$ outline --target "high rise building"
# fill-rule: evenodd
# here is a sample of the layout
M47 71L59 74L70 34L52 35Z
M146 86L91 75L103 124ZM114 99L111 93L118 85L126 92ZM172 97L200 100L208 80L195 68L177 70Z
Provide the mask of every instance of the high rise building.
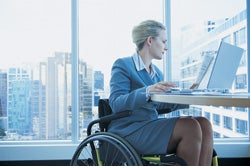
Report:
M1 107L0 112L0 117L6 117L7 115L7 73L3 71L0 70L0 102L1 106L0 109Z
M96 90L100 89L98 90L104 90L104 74L100 71L95 71L94 74L94 89Z
M79 125L80 137L83 138L86 133L86 129L89 123L89 122L93 120L93 88L94 90L93 84L94 80L93 82L94 75L93 77L93 69L89 66L88 66L86 62L82 61L80 61L79 64Z
M48 139L66 139L69 133L70 133L69 129L68 120L68 109L71 104L71 95L70 91L71 87L71 61L70 57L71 57L70 53L56 52L54 57L49 57L47 61L46 86L46 100L47 122L46 127L47 125L47 130Z
M104 74L100 71L95 71L94 74L94 92L95 90L94 95L94 106L98 106L98 102L101 97L101 95L100 97L101 93L104 93Z
M0 131L1 129L3 133L4 132L7 130L7 72L0 70Z
M25 135L29 136L32 132L32 120L30 108L30 102L31 98L30 97L31 89L30 70L24 67L19 67L15 68L9 68L8 73L8 77L7 82L8 86L7 93L8 102L7 103L8 125L8 129L7 129L9 133L13 133L25 136Z

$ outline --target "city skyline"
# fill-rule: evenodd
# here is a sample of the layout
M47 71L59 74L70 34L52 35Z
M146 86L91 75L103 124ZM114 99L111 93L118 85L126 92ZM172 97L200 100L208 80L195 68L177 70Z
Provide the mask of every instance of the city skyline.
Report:
M89 76L91 75L91 71L89 71L93 69L92 74L98 66L102 68L109 69L107 70L98 70L103 72L104 74L104 79L108 78L112 62L115 58L110 55L114 53L112 53L107 50L107 48L110 48L116 50L115 57L121 56L126 54L127 55L132 55L130 54L134 52L134 47L130 41L130 29L135 23L136 22L142 18L138 17L128 25L118 25L124 28L119 29L125 34L126 38L123 38L121 35L122 40L126 39L125 43L131 43L125 47L121 49L118 49L120 45L125 45L121 43L125 42L123 40L120 44L119 42L115 40L111 42L111 47L109 46L110 42L105 42L104 38L105 39L109 39L109 34L113 32L116 28L113 29L112 21L105 20L104 22L100 22L100 28L99 26L95 27L96 31L93 31L93 33L97 31L98 31L98 32L94 38L91 32L88 34L90 38L86 38L81 44L89 44L93 45L90 48L81 50L84 52L79 52L80 59L84 61L85 62L79 65L87 65L80 70L79 70L82 75L80 78L84 86L93 88L93 86L91 78L89 77L85 80L83 76ZM20 35L20 40L15 41L12 45L18 45L18 43L21 43L25 45L23 49L21 45L15 50L11 50L10 46L2 50L8 49L7 53L3 52L8 58L12 58L8 61L13 63L9 64L7 63L3 65L7 65L8 69L9 68L13 65L14 66L15 65L15 61L18 62L22 62L22 60L25 60L25 56L29 54L31 52L27 51L25 55L25 49L28 48L33 48L33 44L36 52L33 52L32 55L27 59L31 60L33 66L36 62L40 63L45 61L40 61L40 55L37 55L43 53L43 58L47 59L45 58L51 59L52 67L54 62L53 59L55 54L62 52L60 53L66 53L70 54L70 51L64 51L66 52L60 51L56 52L56 51L44 53L44 52L43 48L42 51L35 46L39 45L40 46L41 45L35 42L37 38L35 37L37 36L32 33L34 35L31 39L27 35L27 40L32 39L34 39L29 41L32 43L32 45L30 45L21 41L26 37L24 34L18 34L17 38ZM67 84L61 86L62 91L58 92L57 96L53 96L55 91L51 91L51 103L55 103L59 101L62 101L60 106L62 109L62 107L66 108L64 103L66 103L66 106L71 106L67 103L71 101L68 99L63 98L65 97L69 97L70 95L70 88L69 84L65 85ZM63 124L64 119L65 119L65 112L60 114L60 118L56 120L60 121L58 124L59 128L62 128L66 130L64 131L70 130L70 126ZM82 119L84 114L88 117L86 119L90 117L91 117L90 111L85 111L92 109L89 105L85 107L85 105L81 105L80 112L82 111L83 115L82 114ZM87 94L85 95L79 96L84 100L88 100L92 99L93 94L87 93L85 93L89 90L84 88L79 90L84 93L80 93L82 94ZM101 8L97 8L102 10L102 12L106 11L107 7L105 3L102 3ZM14 54L19 56L16 58L10 57L8 53L12 53L16 51L18 52ZM56 75L58 74L50 72L50 76L51 80L54 80ZM24 32L28 31L31 27L25 26L23 27ZM46 17L33 18L32 16L32 19L37 19L43 22L44 18ZM65 66L60 66L59 68L61 72L64 72ZM60 78L61 81L65 79L66 74L62 74ZM106 24L104 23L109 23L106 30L101 28ZM92 24L90 24L88 28L92 28L94 27L90 25L95 25L95 20L93 20ZM86 123L82 122L80 124L82 128L86 127ZM52 36L59 40L65 40L65 38L62 39L62 36L58 35L61 36L57 38L58 37ZM12 42L13 41L9 40L13 38L7 38L9 39L5 42L8 44ZM70 83L71 76L72 75L68 74L66 80L67 78ZM120 31L115 31L115 35L119 36ZM62 88L66 86L69 90L69 92L65 91L66 90ZM69 46L71 41L66 39L68 44L65 45ZM48 26L53 23L54 17L51 21L47 26ZM82 32L86 33L85 31L89 32L90 30L87 29L83 31L79 31ZM86 27L82 25L80 29L82 30ZM100 34L106 34L101 38L97 38L102 35ZM56 72L58 71L52 68L51 71ZM52 127L56 127L53 125L52 118L51 123ZM56 89L56 85L55 85L50 86ZM94 1L92 5L94 5L98 1ZM14 6L18 8L18 3ZM40 30L40 28L36 26L37 30ZM15 23L19 23L22 21L20 20ZM16 14L21 11L22 10L18 10ZM35 14L43 14L45 13L39 13L39 12ZM68 22L67 27L71 24ZM20 87L25 85L21 84L20 83ZM67 95L65 96L61 94L63 94L68 94L68 96ZM28 16L27 12L24 16ZM158 13L162 12L159 9ZM161 19L162 19L161 16L157 16ZM87 16L86 12L84 16L86 16ZM84 18L80 18L84 20L86 19ZM44 41L49 41L49 39L48 39ZM56 50L56 47L52 48ZM55 134L58 131L54 131ZM17 34L14 33L13 35L17 35ZM84 37L80 39L85 39ZM46 24L48 23L45 20ZM33 57L36 55L36 58ZM8 32L5 36L7 36ZM95 39L94 41L93 43L93 39ZM98 56L98 60L97 62L97 58ZM107 85L106 83L106 87L108 87ZM54 98L58 97L58 99ZM59 109L57 108L55 107L55 109ZM51 128L51 132L53 132L52 130ZM57 24L61 25L60 23ZM85 71L88 70L89 72ZM70 108L67 108L68 109L70 110ZM33 23L36 24L36 22ZM123 23L126 24L126 22ZM3 46L5 46L4 43ZM85 46L88 47L88 45ZM60 50L60 48L57 49ZM40 4L35 4L38 5ZM243 33L244 35L244 30ZM1 65L0 68L2 67ZM243 77L244 79L244 74Z

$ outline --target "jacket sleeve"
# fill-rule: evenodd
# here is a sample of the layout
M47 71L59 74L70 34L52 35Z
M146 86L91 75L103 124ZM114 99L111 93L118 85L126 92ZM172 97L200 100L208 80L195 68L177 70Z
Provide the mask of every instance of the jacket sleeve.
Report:
M157 107L157 110L164 109L168 109L166 108L170 109L170 112L181 109L185 109L189 108L189 105L185 104L180 104L166 103L159 103Z
M117 112L125 110L135 110L139 108L147 103L146 98L146 86L131 91L131 85L133 77L132 76L132 72L134 72L130 63L125 62L123 59L119 59L114 62L111 72L110 87L110 95L109 99L110 105L113 111Z

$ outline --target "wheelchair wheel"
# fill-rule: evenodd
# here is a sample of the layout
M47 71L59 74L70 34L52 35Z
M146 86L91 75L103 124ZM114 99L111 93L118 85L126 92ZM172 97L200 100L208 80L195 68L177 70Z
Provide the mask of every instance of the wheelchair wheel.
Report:
M120 137L114 134L106 132L99 132L89 136L80 143L75 152L71 161L70 166L125 166L142 166L142 164L141 159L137 153L130 144Z

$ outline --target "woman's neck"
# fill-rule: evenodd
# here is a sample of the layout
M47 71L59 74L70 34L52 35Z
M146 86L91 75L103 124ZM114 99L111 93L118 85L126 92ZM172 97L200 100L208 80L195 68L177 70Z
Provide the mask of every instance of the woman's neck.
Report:
M150 56L147 51L143 50L139 51L138 50L138 54L141 58L143 62L148 73L151 73L151 68L152 58L151 60Z

